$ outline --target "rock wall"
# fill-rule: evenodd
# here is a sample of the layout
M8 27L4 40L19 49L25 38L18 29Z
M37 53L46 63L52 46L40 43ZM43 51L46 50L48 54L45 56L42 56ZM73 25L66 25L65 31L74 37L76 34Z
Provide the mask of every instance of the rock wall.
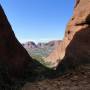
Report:
M75 62L79 61L83 59L84 61L88 59L89 61L90 57L90 0L76 0L76 5L75 3L74 11L73 15L66 28L65 34L62 44L57 47L46 59L48 61L53 63L53 67L56 67L58 63L60 63L64 58L71 57L73 58L72 61L76 60Z
M17 77L23 74L23 70L24 70L28 63L29 61L29 64L32 60L32 59L28 54L27 52L19 42L16 38L11 26L8 21L6 16L0 4L0 70L3 70L4 73L9 73L8 74L8 75L10 78L13 77ZM5 68L5 72L4 71Z

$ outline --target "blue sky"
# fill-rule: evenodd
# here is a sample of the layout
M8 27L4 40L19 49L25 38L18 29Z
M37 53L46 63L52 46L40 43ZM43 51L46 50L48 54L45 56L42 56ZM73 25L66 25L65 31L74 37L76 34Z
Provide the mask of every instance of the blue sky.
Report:
M33 41L37 42L44 41L48 41L52 40L61 39L63 38L66 26L71 16L72 16L74 4L74 0L0 0L0 4L1 3L8 18L10 22L15 33L15 34L20 42Z

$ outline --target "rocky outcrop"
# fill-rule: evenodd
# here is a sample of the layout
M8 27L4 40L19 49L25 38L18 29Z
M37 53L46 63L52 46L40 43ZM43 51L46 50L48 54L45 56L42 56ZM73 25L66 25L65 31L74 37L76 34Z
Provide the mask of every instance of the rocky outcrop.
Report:
M25 48L31 48L32 49L37 48L37 45L32 41L27 42L22 44Z
M38 43L38 45L37 46L41 48L46 47L57 47L60 42L61 44L61 40L52 40L54 41L50 41L46 43Z
M51 41L47 42L49 43L45 43L45 46L53 47L51 46L56 47L63 41L59 40L55 40Z
M50 61L54 64L52 65L56 67L58 63L59 63L65 58L72 58L72 62L76 63L77 61L77 63L81 61L81 62L83 61L85 62L86 60L90 60L90 39L89 41L90 35L90 0L76 0L75 8L74 9L74 13L72 17L67 26L65 34L63 41L54 51L55 52L53 52L45 59L48 61ZM67 61L68 63L68 60Z
M44 57L44 58L48 56L62 41L60 40L52 40L54 41L44 42L40 42L37 44L33 43L35 42L30 41L22 44L23 46L27 51L31 57L35 57L36 61L37 60ZM38 59L38 57L39 57L39 58Z
M46 43L44 42L40 42L37 44L34 43L36 42L30 41L22 44L24 47L25 48L27 49L28 48L32 49L39 48L52 47L57 47L59 43L63 42L60 40L52 40L54 41L50 41Z
M31 59L27 52L23 47L18 41L16 38L11 26L8 21L6 16L0 4L0 73L1 75L1 71L2 69L4 75L4 73L8 73L8 75L10 78L15 77L17 77L23 74L23 70L24 70L28 63L29 61L29 64L32 60L32 57Z

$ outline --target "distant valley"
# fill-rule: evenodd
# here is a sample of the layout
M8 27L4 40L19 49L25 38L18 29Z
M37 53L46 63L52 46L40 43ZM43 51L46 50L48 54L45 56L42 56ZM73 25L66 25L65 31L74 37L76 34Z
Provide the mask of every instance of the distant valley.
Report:
M63 41L59 40L51 40L53 41L45 42L39 42L37 45L36 43L32 41L28 41L28 42L22 44L23 46L27 51L31 57L37 60L43 64L45 64L46 67L45 61L42 59L48 56L52 51L53 53L53 50Z

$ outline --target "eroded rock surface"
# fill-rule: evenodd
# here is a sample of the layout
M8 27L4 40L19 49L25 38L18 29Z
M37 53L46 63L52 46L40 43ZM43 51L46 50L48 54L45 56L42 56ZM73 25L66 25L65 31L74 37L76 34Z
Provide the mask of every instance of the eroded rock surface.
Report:
M90 57L90 39L89 41L90 37L90 0L76 0L76 3L74 8L74 12L72 17L67 26L64 38L62 44L59 45L46 59L46 60L50 62L50 60L53 64L53 66L57 66L57 64L63 60L63 59L67 57L71 57L78 61L79 60L85 59L84 60L88 59L89 61Z

